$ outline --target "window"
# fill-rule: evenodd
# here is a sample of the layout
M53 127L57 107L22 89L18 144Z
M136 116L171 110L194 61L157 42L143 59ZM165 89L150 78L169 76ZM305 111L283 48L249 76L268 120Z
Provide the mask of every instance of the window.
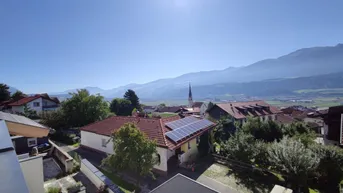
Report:
M33 102L33 106L35 107L39 107L40 105L40 103L38 102Z
M188 142L188 149L191 149L190 142Z
M29 138L27 139L28 145L28 147L32 147L37 145L37 139L35 138Z
M199 136L197 137L196 138L196 144L199 144L200 140Z
M157 163L159 166L161 162L161 158L160 154L157 154Z
M268 120L272 120L272 116L270 114L268 117Z
M106 139L102 139L102 147L107 147L107 140Z

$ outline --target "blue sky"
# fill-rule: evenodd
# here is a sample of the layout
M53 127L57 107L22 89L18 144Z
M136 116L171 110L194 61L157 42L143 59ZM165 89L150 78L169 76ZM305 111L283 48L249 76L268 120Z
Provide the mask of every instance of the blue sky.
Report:
M0 5L0 60L1 70L0 81L8 84L28 93L33 93L57 91L88 86L96 86L107 89L131 83L143 83L162 78L174 77L189 72L219 69L235 66L247 65L263 59L277 57L303 47L336 45L343 42L343 0L324 1L320 0L180 0L103 0L99 1L77 0L60 0L56 1L40 0L1 0Z

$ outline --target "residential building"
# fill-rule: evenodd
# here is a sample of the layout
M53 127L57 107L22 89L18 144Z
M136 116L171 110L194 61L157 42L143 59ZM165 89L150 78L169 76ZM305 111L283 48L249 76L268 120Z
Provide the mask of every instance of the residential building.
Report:
M281 113L282 113L277 107L270 105L267 103L263 101L259 100L259 101L234 102L226 103L219 103L215 104L212 108L207 111L208 115L213 118L219 120L221 117L226 116L233 120L234 121L239 121L242 123L244 123L248 117L259 117L262 121L273 120L273 121L277 120L277 115Z
M9 133L11 134L11 139L15 150L17 154L22 154L31 152L32 148L36 147L40 145L48 143L48 136L50 129L26 117L8 113L0 112L0 120L4 120L9 129Z
M11 100L1 104L0 108L4 111L7 112L20 113L24 113L24 109L27 108L36 112L37 113L41 113L39 112L54 110L58 108L60 104L60 101L55 97L51 97L47 94L35 94L37 95L29 96L25 97L15 101Z
M5 120L0 120L0 158L1 162L0 167L0 179L1 177L0 186L0 192L12 193L16 192L25 193L44 193L43 164L42 156L40 155L35 156L21 155L17 156L10 138L9 131L17 130L14 124L7 124ZM19 133L23 135L27 133Z
M215 124L205 119L201 119L191 116L182 119L178 116L176 116L165 118L152 118L130 117L114 116L81 128L81 146L98 151L104 152L109 154L113 154L113 144L110 140L110 135L126 123L132 122L136 124L141 131L145 133L147 137L152 140L156 140L159 163L154 166L155 171L164 174L168 173L168 168L171 168L179 163L182 164L194 160L196 157L198 152L197 145L200 141L200 136L214 127Z
M164 107L159 108L155 111L157 112L164 113L180 113L182 111L188 111L182 106L166 106Z
M200 115L200 116L204 117L207 109L208 107L208 103L202 102L194 102L191 108L185 108L189 111L187 112L191 112L196 115Z
M157 109L157 107L153 106L145 106L142 108L144 113L152 113L156 111Z
M307 114L309 115L308 116L313 118L317 118L319 117L323 119L324 125L322 131L324 144L343 145L343 106L333 106L335 107L330 107L327 109L320 109L315 112Z
M179 173L151 191L149 192L152 193L176 193L174 192L181 193L188 193L192 192L199 193L220 193L216 191L194 180Z

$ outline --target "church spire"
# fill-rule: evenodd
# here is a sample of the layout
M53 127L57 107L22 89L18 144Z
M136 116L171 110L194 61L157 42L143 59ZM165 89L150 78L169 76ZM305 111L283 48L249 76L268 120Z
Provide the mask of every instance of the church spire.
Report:
M188 106L191 107L193 106L193 99L192 94L191 85L189 82L189 91L188 102Z

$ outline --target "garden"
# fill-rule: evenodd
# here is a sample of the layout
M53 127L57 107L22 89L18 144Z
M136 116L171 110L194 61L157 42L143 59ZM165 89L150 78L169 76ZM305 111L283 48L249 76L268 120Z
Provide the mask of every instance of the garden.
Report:
M257 118L249 118L245 124L241 125L233 123L226 118L222 118L218 123L212 134L211 139L215 145L216 152L215 157L223 163L228 168L224 175L210 170L204 173L211 176L226 179L225 176L229 176L234 177L234 183L240 184L251 192L269 192L275 184L278 184L293 189L294 192L338 192L340 183L343 178L342 165L343 167L343 151L340 147L319 145L314 142L315 136L314 132L301 122L293 123L289 125L281 125L272 121L264 122Z

